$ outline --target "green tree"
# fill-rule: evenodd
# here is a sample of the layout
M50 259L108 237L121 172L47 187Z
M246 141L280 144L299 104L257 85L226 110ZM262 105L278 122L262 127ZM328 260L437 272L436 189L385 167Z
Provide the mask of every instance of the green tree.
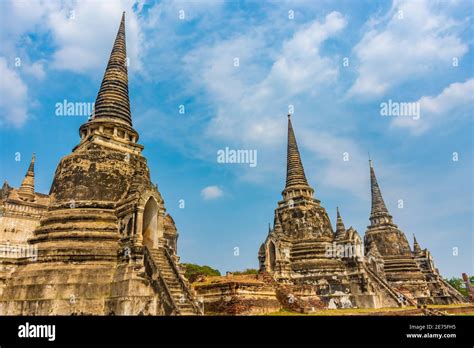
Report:
M258 270L254 269L246 269L243 271L238 271L232 272L234 276L235 275L253 275L258 274Z
M187 263L183 263L182 266L184 266L186 271L185 272L185 276L191 283L196 281L198 277L203 276L219 276L221 275L219 271L210 267L206 265L202 266L195 264Z
M461 293L463 296L467 296L467 290L463 279L461 278L452 277L451 279L445 279L448 283ZM470 278L470 282L473 283L474 279L474 278L472 275Z

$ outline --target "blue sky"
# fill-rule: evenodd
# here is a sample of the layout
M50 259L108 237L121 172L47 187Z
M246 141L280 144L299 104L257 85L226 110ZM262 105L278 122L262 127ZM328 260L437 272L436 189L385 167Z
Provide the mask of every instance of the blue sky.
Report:
M134 126L138 131L151 172L178 227L180 260L217 267L221 272L257 267L257 250L263 241L284 184L286 153L286 116L290 104L294 107L293 122L307 176L334 223L337 205L347 227L354 226L362 236L369 222L370 202L368 156L370 152L386 203L396 222L412 244L412 234L433 253L436 265L444 276L459 276L463 272L473 273L473 129L472 114L474 98L473 48L473 1L179 1L84 1L1 1L0 60L0 177L17 187L26 171L32 151L37 153L36 176L37 191L48 193L60 157L67 155L78 142L78 127L87 120L86 116L55 116L55 104L64 100L75 102L94 102L123 10L127 12L127 45L129 60L129 85ZM217 163L218 149L257 149L258 165ZM387 101L420 103L420 119L380 115L380 104ZM21 153L21 161L15 161L16 153ZM178 206L181 199L186 203L183 209Z

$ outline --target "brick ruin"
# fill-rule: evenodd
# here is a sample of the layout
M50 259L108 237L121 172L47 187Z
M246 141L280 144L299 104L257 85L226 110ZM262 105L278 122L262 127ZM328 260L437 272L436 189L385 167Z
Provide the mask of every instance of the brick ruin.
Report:
M357 231L350 226L347 230L337 208L336 229L333 229L328 215L320 200L314 198L314 190L307 181L293 128L290 115L288 115L287 171L285 188L274 214L274 223L258 252L259 272L249 289L248 280L223 277L220 281L207 279L193 285L199 295L203 296L206 307L219 313L232 314L249 314L273 312L277 301L281 308L293 311L308 313L317 309L402 307L409 305L446 304L466 302L462 295L446 282L435 267L430 252L426 249L422 250L415 238L413 251L404 234L394 223L384 203L372 163L369 162L372 199L370 222L363 241ZM252 308L254 303L259 303L259 309ZM265 302L271 304L265 309ZM226 301L233 305L225 306Z
M321 202L313 197L314 190L307 182L292 125L290 115L288 121L288 138L286 186L282 193L283 198L275 211L274 224L259 252L260 271L270 274L277 284L290 284L294 289L294 296L308 297L307 291L301 291L300 287L309 286L317 297L329 308L344 308L348 307L371 308L402 306L409 304L446 304L462 302L466 300L440 276L438 271L434 266L431 254L427 249L422 250L416 241L412 251L404 234L394 223L385 205L375 174L372 162L369 162L372 200L370 220L363 242L358 232L351 227L346 229L338 209L336 227L334 231L326 210L321 206Z

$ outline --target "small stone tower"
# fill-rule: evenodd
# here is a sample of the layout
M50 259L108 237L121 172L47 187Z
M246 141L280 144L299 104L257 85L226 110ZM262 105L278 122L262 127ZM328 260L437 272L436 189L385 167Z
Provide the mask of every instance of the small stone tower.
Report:
M405 234L394 224L382 197L381 191L377 181L372 161L369 162L372 202L370 218L371 223L368 227L364 238L365 252L370 253L375 246L383 261L383 274L389 284L409 301L413 301L417 303L443 304L463 301L462 296L446 282L439 275L435 269L429 252L422 252L418 242L414 238L414 251L412 252Z
M320 258L324 258L326 247L329 247L333 239L333 232L330 221L325 209L320 205L320 201L313 198L314 190L307 182L291 120L292 116L288 115L287 167L285 188L282 192L283 200L279 202L274 215L274 227L270 232L265 243L266 255L262 268L273 274L276 279L287 279L298 275L300 270L307 268L310 261L315 261Z
M375 307L385 305L397 306L396 297L389 294L387 299L383 299L383 286L363 270L365 266L361 249L362 241L358 233L352 228L346 229L338 209L336 231L333 231L327 212L321 205L319 200L313 197L314 191L307 181L293 128L291 118L289 114L288 121L287 165L285 188L282 193L283 200L279 202L274 214L274 226L269 232L265 241L259 249L258 257L260 264L260 272L270 274L277 284L291 286L291 295L300 298L303 302L312 298L320 300L329 308L350 307Z
M34 177L35 175L34 170L35 158L35 154L33 154L32 157L28 170L26 174L18 191L19 198L25 201L31 202L35 201L35 190Z

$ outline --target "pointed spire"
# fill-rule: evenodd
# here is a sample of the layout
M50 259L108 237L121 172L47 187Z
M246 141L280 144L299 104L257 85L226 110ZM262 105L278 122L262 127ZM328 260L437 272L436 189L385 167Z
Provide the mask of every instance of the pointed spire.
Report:
M35 175L34 170L35 158L35 154L33 153L31 161L28 169L24 179L19 189L18 190L18 194L20 198L26 201L34 201L35 197L34 177Z
M421 252L421 248L416 239L415 234L413 234L414 240L413 248L414 252L414 253L418 253Z
M296 189L303 189L304 194L312 196L313 190L309 185L306 178L299 151L295 135L293 129L291 120L291 116L292 115L288 114L288 129L287 152L287 170L285 190L283 191L283 195L285 199L291 197L287 195L290 191L296 191Z
M8 183L5 179L2 188L0 190L0 198L4 199L8 197L8 194L11 188Z
M129 126L132 126L128 88L128 78L126 48L125 27L125 11L123 13L119 28L112 50L97 97L94 108L94 113L91 121L99 119L106 119L117 122L124 123Z
M337 209L337 215L336 230L336 234L338 235L342 233L345 233L346 229L339 211L338 206Z
M291 115L288 113L288 131L287 154L287 168L286 187L300 185L308 186L308 183L305 174L300 155L298 147L292 125L291 119Z
M373 161L369 160L370 171L371 191L372 202L370 219L373 225L383 223L387 223L392 224L392 218L387 209L382 196L375 174L372 162Z

